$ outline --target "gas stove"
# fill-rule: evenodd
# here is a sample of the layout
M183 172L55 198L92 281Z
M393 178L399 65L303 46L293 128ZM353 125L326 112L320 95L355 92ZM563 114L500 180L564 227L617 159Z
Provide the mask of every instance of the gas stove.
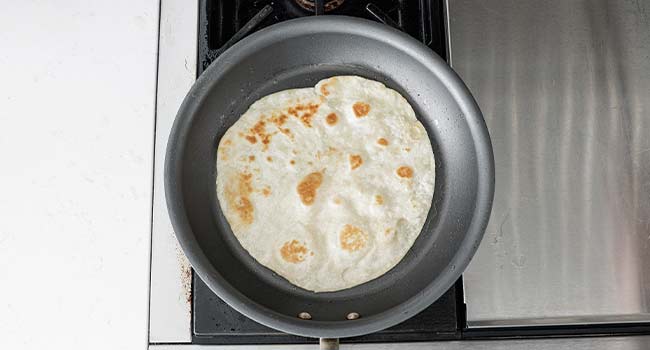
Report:
M292 0L278 1L250 1L201 0L199 3L198 76L222 53L241 39L256 31L279 22L306 16L344 15L365 18L380 22L405 32L424 43L442 57L446 58L443 5L442 1L433 0L425 1L386 0L374 1L343 0L325 1ZM309 343L318 340L288 335L261 325L238 313L216 296L197 276L193 274L192 314L193 318L192 339L194 343L209 344L264 344ZM345 340L342 342L390 342L458 339L463 323L462 282L460 281L426 310L401 324L377 333Z
M447 57L444 23L444 8L442 0L420 0L416 1L396 0L377 0L373 1L353 0L316 1L302 0L265 1L261 0L239 0L235 1L217 0L199 0L199 26L198 57L199 75L220 54L247 35L270 25L295 18L318 15L343 15L364 18L380 22L409 34L429 47L443 58Z
M176 241L165 205L163 164L169 132L179 106L193 82L222 52L249 34L279 22L306 16L348 15L377 21L402 31L420 41L449 62L468 85L482 109L492 139L496 168L496 190L492 213L484 239L462 279L428 309L401 324L378 333L341 341L404 343L414 341L461 340L463 349L510 345L492 340L487 345L476 339L577 336L581 339L548 339L549 348L646 348L648 343L631 341L631 347L620 346L617 336L592 341L584 335L650 335L650 274L648 178L650 159L647 116L650 80L647 56L650 49L643 6L632 2L580 2L523 0L507 2L496 0L375 0L285 0L281 1L161 0L153 210L149 341L155 348L169 349L190 344L264 344L313 343L317 340L288 335L257 324L222 302L192 271ZM393 348L391 344L358 347ZM433 341L422 348L439 348ZM524 343L510 342L515 349Z

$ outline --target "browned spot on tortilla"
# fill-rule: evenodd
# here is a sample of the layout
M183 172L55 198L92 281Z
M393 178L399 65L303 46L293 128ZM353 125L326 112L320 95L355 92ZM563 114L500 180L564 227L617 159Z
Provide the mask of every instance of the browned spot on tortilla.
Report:
M249 155L248 159L250 163L251 162L255 160L255 156L253 155Z
M283 125L286 121L288 118L288 116L284 114L282 114L278 116L274 115L269 119L271 122L278 126L278 127Z
M236 198L234 202L232 203L243 224L248 225L253 222L253 206L248 197L241 196Z
M339 241L342 249L350 252L355 251L362 249L366 245L368 238L368 234L363 231L359 228L350 224L346 224L342 230L339 235Z
M322 95L327 96L331 93L327 90L328 83L325 83L321 85L320 90L322 94Z
M332 126L336 124L338 120L338 115L337 117L336 113L331 113L326 116L326 122L327 124Z
M264 120L260 120L253 126L254 127L250 130L254 133L259 135L264 133L265 131L265 126L266 124Z
M398 176L405 178L411 178L413 175L413 169L410 167L406 166L402 166L398 168L396 172Z
M333 200L334 203L338 205L340 205L342 202L340 198L339 197L335 197Z
M353 106L353 110L357 118L360 118L365 116L369 113L370 109L370 105L364 102L356 102Z
M233 142L229 139L225 139L221 141L221 143L217 149L217 153L219 154L219 158L222 160L228 160L228 151L229 147L232 143Z
M279 128L280 132L287 136L291 139L293 139L293 136L290 129L288 128Z
M363 164L363 160L361 156L359 155L350 155L349 158L351 169L353 170L357 168Z
M296 240L291 240L293 241L288 241L284 243L280 250L281 255L284 260L290 263L299 263L305 260L305 256L308 252L308 250L305 246L301 244Z
M318 105L315 105L315 108L308 111L304 113L303 114L300 118L304 125L308 127L311 127L311 123L312 119L316 112L318 108Z
M376 195L375 198L376 203L380 205L382 205L384 202L383 196L379 195Z
M271 137L276 133L268 133L266 130L266 122L262 119L260 119L250 130L251 133L258 136L260 139L263 145L263 151L266 151L271 140Z
M266 197L267 197L271 194L271 190L270 187L267 186L262 189L262 194Z
M252 144L255 144L257 142L257 138L254 136L250 135L246 135L245 138L246 140Z
M288 107L288 113L293 116L300 119L301 122L307 127L312 127L312 119L321 105L313 103L309 103L307 104L299 104L293 107Z
M391 228L387 228L385 231L385 235L390 235L393 231L393 229Z
M310 253L310 256L314 256L314 252L312 250Z
M273 160L274 159L270 156L267 156L267 161L272 162Z
M285 124L287 119L290 118L285 114L281 114L278 116L274 114L268 120L276 126L277 130L287 136L293 140L293 136L289 128L282 128L281 126ZM270 141L270 136L276 133L268 133L267 134L265 130L261 130L263 131L266 137L262 137L264 144L268 144ZM265 139L269 141L264 142Z
M407 147L403 149L407 152L410 152L411 150L411 148Z
M330 94L330 90L329 92L328 88L331 84L336 82L337 78L335 77L329 78L326 82L321 85L320 90L320 91L323 96L327 96ZM322 95L321 98L322 100Z
M253 190L252 183L252 174L248 173L239 173L235 179L231 179L227 185L225 192L227 202L230 207L234 209L240 220L245 225L250 225L254 219L253 212L254 214L254 208L249 197Z
M379 138L377 141L378 144L383 146L387 146L389 143L387 142L389 141L384 138Z
M225 146L225 144L218 148L218 153L220 157L220 159L225 160L229 159L228 158L228 154L227 152L229 148Z
M323 174L320 172L313 172L304 177L297 187L297 191L304 205L311 205L315 200L317 192L317 189L321 186L323 178Z
M295 165L296 161L295 163L295 160L292 159L290 162L291 165Z

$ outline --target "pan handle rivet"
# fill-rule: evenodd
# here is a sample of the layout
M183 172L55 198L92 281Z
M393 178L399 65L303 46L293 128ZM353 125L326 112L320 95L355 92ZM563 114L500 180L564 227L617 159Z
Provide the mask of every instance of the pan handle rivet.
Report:
M350 312L352 313L347 314L346 318L349 320L355 320L359 318L360 318L360 314L355 312Z
M299 318L305 320L309 320L313 317L307 312L300 312L298 315Z

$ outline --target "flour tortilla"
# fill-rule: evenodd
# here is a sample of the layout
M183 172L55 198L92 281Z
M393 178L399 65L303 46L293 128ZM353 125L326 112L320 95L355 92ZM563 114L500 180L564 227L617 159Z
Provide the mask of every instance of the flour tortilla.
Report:
M355 76L337 76L319 82L315 88L291 89L272 94L255 102L225 134L219 144L217 160L217 192L220 206L236 237L244 249L261 264L274 271L295 285L314 292L335 291L353 287L381 276L397 264L411 247L421 231L431 205L434 190L435 168L433 151L425 129L417 119L411 106L400 94L378 82Z

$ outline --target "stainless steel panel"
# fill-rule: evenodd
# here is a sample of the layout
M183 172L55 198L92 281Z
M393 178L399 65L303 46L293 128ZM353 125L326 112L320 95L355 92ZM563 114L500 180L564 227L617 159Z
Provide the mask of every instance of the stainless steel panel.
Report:
M475 95L484 114L492 137L496 166L496 189L493 212L482 244L465 275L465 291L470 326L573 323L577 320L600 322L621 320L650 321L650 1L584 0L454 0L449 3L450 43L454 67Z

